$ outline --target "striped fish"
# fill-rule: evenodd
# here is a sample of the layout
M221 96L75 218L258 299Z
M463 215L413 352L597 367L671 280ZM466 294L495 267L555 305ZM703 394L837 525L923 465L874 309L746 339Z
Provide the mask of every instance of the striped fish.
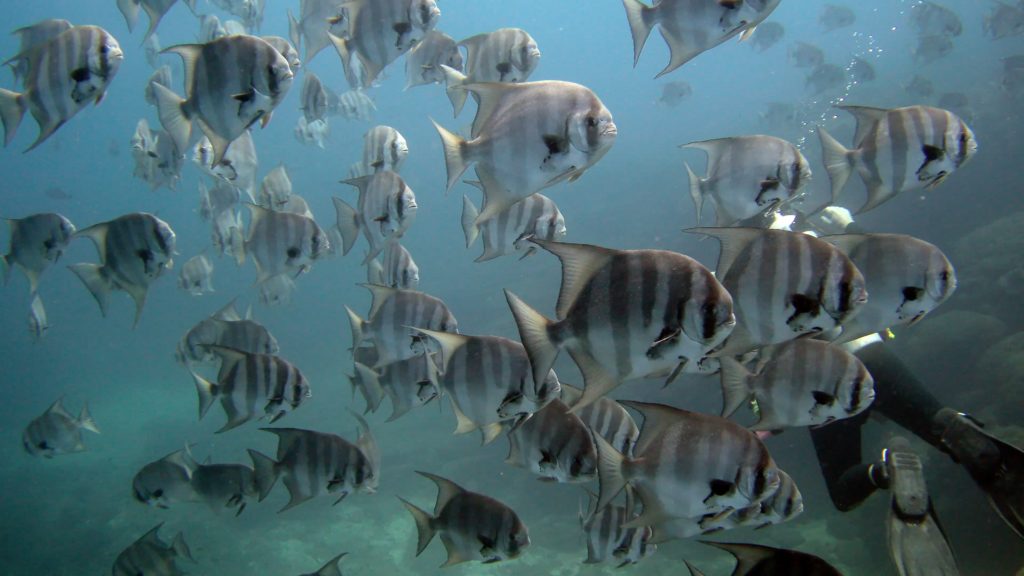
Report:
M343 253L347 254L355 243L361 229L369 244L369 250L363 261L363 265L367 264L379 254L388 244L397 242L414 222L418 208L414 192L396 172L387 170L370 175L341 181L357 188L359 193L356 209L335 196L333 199L336 211L337 227L343 239Z
M325 145L330 133L329 125L327 119L316 120L312 122L307 122L306 118L302 115L297 121L294 131L295 138L301 143L306 145L313 144L317 145L320 149L325 149Z
M831 181L832 203L836 202L850 175L856 169L867 189L867 200L857 213L865 212L889 200L901 192L935 187L973 156L977 149L977 143L971 130L961 118L946 110L924 106L885 109L856 106L839 106L856 117L857 123L853 149L847 150L822 127L817 128L823 149L823 160Z
M30 305L30 310L28 318L29 332L36 341L40 340L45 334L50 327L48 321L45 308L39 295L35 294L32 298Z
M118 7L125 19L129 32L133 31L138 19L140 10L145 12L150 20L144 39L149 39L155 32L160 22L164 16L178 0L117 0ZM184 2L195 16L196 12L196 0L185 0Z
M258 275L257 282L261 283L276 275L285 274L297 275L309 271L316 260L325 255L330 246L327 237L313 219L301 215L274 211L252 204L248 204L252 216L248 236L244 242L235 244L243 247L236 256L239 264L244 262L245 254L251 254L256 265Z
M179 288L188 291L191 295L198 296L208 292L213 292L212 282L213 266L207 257L202 253L191 258L183 265L179 275Z
M586 482L594 479L597 473L596 452L589 428L575 415L569 412L569 407L555 397L527 419L508 433L509 452L505 462L528 470L543 480L567 483Z
M279 440L276 461L252 449L248 450L254 464L256 481L260 494L260 502L266 497L280 475L291 497L282 512L324 493L339 494L338 503L350 493L356 491L374 493L380 480L380 456L379 449L366 421L360 416L354 415L362 427L355 445L337 435L308 430L289 428L261 428L277 435Z
M368 130L364 136L363 161L364 165L373 173L389 170L398 172L408 155L409 151L405 138L395 129L389 126L379 125Z
M289 22L289 37L292 44L298 48L304 39L304 60L307 64L323 49L331 44L327 33L331 28L330 20L342 14L342 6L346 0L300 0L299 19L295 18L289 10L288 14Z
M385 285L395 288L410 290L417 289L420 279L418 267L408 251L400 244L396 242L391 242L384 248L384 259Z
M618 568L633 564L654 553L658 546L649 542L653 530L646 526L626 528L622 526L637 517L634 511L634 498L632 490L627 487L625 506L608 505L603 508L584 515L581 508L579 518L587 543L587 557L584 564L598 564L613 558L619 562ZM596 504L596 495L588 492L592 502Z
M97 302L104 317L107 313L109 293L115 289L127 291L136 303L135 325L138 320L144 305L149 285L173 266L172 256L175 251L175 234L167 223L148 213L132 213L121 216L110 221L94 225L75 233L73 237L88 237L94 242L101 260L100 264L83 263L73 264L69 267L85 285Z
M840 572L824 560L814 555L798 551L753 544L702 541L704 543L726 551L733 555L737 562L732 576L784 576L788 575L815 576L841 576Z
M299 576L342 576L339 566L339 563L348 553L342 553L327 562L327 563L314 573L304 574Z
M463 209L461 221L468 248L472 246L478 236L483 236L484 252L474 261L481 262L509 254L522 253L520 260L536 252L536 248L526 240L533 238L550 241L561 241L567 233L564 218L557 206L550 198L539 193L528 196L492 218L477 224L479 213L477 208L468 197L464 196Z
M305 119L309 122L325 119L327 111L327 93L319 78L313 72L306 70L304 77L300 102L302 111Z
M498 82L517 83L526 81L539 64L541 53L537 43L529 33L519 28L502 28L491 32L475 35L459 42L457 46L466 47L465 74L460 73L460 67L448 65L448 69L443 70L447 94L453 106L455 116L459 115L466 99L466 91L458 88L463 85L485 82Z
M132 139L132 148L135 165L133 175L149 184L153 192L163 186L174 191L181 177L181 170L183 163L183 155L176 149L173 139L163 130L151 132L145 119L141 119L137 125L135 134Z
M298 407L310 395L309 383L298 368L278 356L251 353L214 345L206 347L222 361L216 383L207 380L190 369L199 397L199 419L203 418L215 400L219 399L227 417L227 422L217 433L225 432L256 418L268 417L271 424Z
M727 517L721 529L729 529L735 527L748 527L761 528L790 520L801 514L803 510L803 504L802 495L790 475L779 469L780 486L773 495L757 504L736 511Z
M240 464L220 464L208 463L200 464L196 463L192 471L190 483L197 499L205 502L216 510L222 508L236 508L235 516L241 515L247 505L246 498L257 498L258 494L253 468Z
M148 104L155 106L157 105L157 101L153 84L160 84L170 89L172 82L172 74L170 66L164 65L158 68L152 73L147 82L144 94L145 99Z
M352 348L357 349L366 344L372 344L377 351L377 361L372 367L377 368L426 353L429 342L416 328L446 332L458 333L458 322L442 300L422 292L396 289L377 285L362 284L372 293L372 303L368 318L364 319L346 306L352 332Z
M720 355L741 354L762 346L781 343L810 333L830 331L853 318L868 300L864 277L850 259L834 246L809 235L781 230L765 230L753 228L694 228L686 231L714 236L723 244L716 275L732 296L735 305L737 325Z
M484 190L484 203L476 223L490 219L524 198L564 180L575 181L613 146L617 132L611 113L591 90L578 84L558 81L545 81L516 84L488 83L463 85L458 89L472 92L480 101L468 141L434 123L444 145L449 190L471 164L476 164L476 172Z
M427 547L436 533L440 532L448 555L442 568L477 559L490 563L517 558L530 543L528 530L512 509L498 500L465 489L451 481L433 474L419 471L417 473L433 481L439 488L433 516L399 497L414 518L418 532L417 557Z
M655 531L653 542L688 537L694 533L688 529L697 518L698 524L706 524L737 509L745 508L771 497L780 486L778 469L764 445L753 432L720 417L683 410L659 404L624 402L645 416L634 458L627 458L610 446L602 437L595 435L599 453L600 498L597 509L603 508L628 484L634 488L643 503L643 513L625 527L650 525Z
M415 408L426 404L439 396L438 377L434 360L426 355L422 355L385 365L378 372L359 362L354 362L355 374L350 379L354 389L358 389L366 401L368 411L376 411L385 394L391 401L392 412L387 421L393 421Z
M284 165L280 164L269 172L263 179L259 192L256 198L256 203L261 207L272 210L277 210L282 206L287 203L292 194L292 184Z
M34 149L91 102L100 104L123 59L123 53L116 39L105 30L96 26L73 26L39 44L32 46L27 53L20 53L6 62L24 63L24 92L18 93L0 88L0 116L5 132L5 147L12 140L25 113L29 111L40 127L36 141L25 152Z
M196 464L189 454L187 449L179 449L157 460L147 463L133 476L132 483L133 496L137 502L167 510L173 504L183 502L194 502L197 498L191 483L192 472Z
M27 75L29 63L28 55L33 48L44 44L53 38L71 28L72 24L68 20L60 19L46 19L31 25L16 29L12 34L18 36L20 44L18 55L4 62L11 70L14 76L15 83L22 83Z
M140 574L167 576L184 576L186 573L178 568L175 559L182 558L195 562L181 532L176 535L170 544L163 542L157 535L163 521L121 552L116 559L112 569L112 576L136 576Z
M454 40L446 34L438 30L430 30L409 52L406 56L406 71L407 81L404 89L422 85L441 83L446 79L441 64L458 71L463 70L463 57Z
M217 357L209 347L218 346L255 354L276 355L279 351L279 345L277 341L263 325L249 318L241 319L234 310L232 302L219 311L198 323L188 331L179 343L177 349L177 360L182 363L194 363L213 362Z
M580 420L591 429L593 433L601 436L618 451L628 456L632 455L634 446L639 435L639 429L626 409L616 401L606 397L602 397L590 404L581 408L576 413ZM561 398L564 403L571 407L575 405L583 395L583 390L562 382L561 388L562 392Z
M327 88L328 102L328 114L338 116L351 120L369 121L376 108L374 100L364 90L358 89L351 90L338 94Z
M214 162L214 149L208 138L204 137L200 138L193 150L193 162L197 164L203 172L216 179L225 181L238 190L245 192L249 200L253 201L255 197L258 166L258 159L251 132L246 130L238 138L233 141L227 151L219 162Z
M75 226L65 217L56 213L39 213L24 218L7 220L10 230L9 252L0 256L0 266L3 270L3 280L5 285L9 282L11 269L15 266L22 270L28 280L31 294L36 294L40 278L48 267L60 258L76 231Z
M75 453L86 450L81 433L83 429L99 434L99 429L90 414L87 406L84 402L80 414L76 417L70 414L62 405L62 398L58 398L43 414L33 419L25 428L22 435L23 447L28 454L51 458L55 455Z
M430 338L439 345L442 365L439 366L441 387L451 400L458 424L454 434L462 434L480 429L484 444L491 442L500 434L506 421L513 419L518 426L550 402L557 399L560 393L560 383L554 371L549 369L534 385L526 352L522 345L510 339L494 336L471 336L421 329L416 329L418 333Z
M843 251L864 274L870 299L854 319L843 326L843 331L836 342L846 342L899 325L916 323L951 296L957 285L956 275L952 265L940 249L929 243L910 236L895 234L847 234L821 238Z
M650 8L638 0L623 0L633 40L635 66L646 42L655 25L659 25L661 34L670 49L670 61L656 77L660 77L678 68L696 56L719 45L737 35L742 39L748 38L760 22L767 18L778 5L781 0L750 0L742 2L711 0L662 0Z
M334 45L345 68L345 73L351 84L353 79L363 77L362 86L370 86L386 66L408 51L436 25L441 13L434 0L354 0L346 3L348 26L347 38L328 33L328 37ZM362 74L354 72L354 57L362 69Z
M291 44L288 40L280 36L259 36L278 51L285 59L288 63L293 74L297 74L302 65L302 62L295 46Z
M258 120L265 126L269 121L272 113L291 87L293 76L289 63L275 48L261 38L244 35L226 36L205 44L182 44L163 50L180 55L185 63L185 85L187 98L183 99L165 87L154 85L158 101L158 112L163 128L172 135L179 150L185 150L190 138L193 119L197 121L203 133L210 141L213 149L212 164L216 165L222 160L230 144Z
M855 416L870 406L874 399L873 378L858 358L840 347L813 339L800 339L781 344L770 349L764 349L756 373L751 373L739 362L727 356L721 358L721 380L724 398L722 416L729 417L752 397L758 403L759 422L749 428L759 431L801 426L820 426L836 420Z
M548 320L506 289L506 295L536 378L547 373L563 346L583 373L584 393L572 410L578 411L627 380L668 375L670 382L686 364L698 361L725 340L735 325L732 298L710 272L698 262L682 254L658 250L614 250L591 245L550 242L533 239L534 243L560 258L563 271L556 311L558 321Z
M688 164L684 163L689 177L690 194L695 204L698 226L705 197L711 198L716 212L716 226L732 226L738 222L758 215L796 197L812 176L808 162L796 146L783 139L761 135L753 135L717 139L683 144L682 148L696 148L708 154L708 175L704 178L697 177Z

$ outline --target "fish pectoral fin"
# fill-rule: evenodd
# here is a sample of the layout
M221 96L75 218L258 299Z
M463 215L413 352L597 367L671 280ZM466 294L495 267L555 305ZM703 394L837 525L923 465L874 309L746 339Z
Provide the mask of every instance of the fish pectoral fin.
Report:
M256 92L253 88L248 91L234 94L232 97L235 100L241 102L247 102L252 101L255 97Z
M675 344L678 340L682 332L681 328L675 327L665 326L662 330L658 337L650 346L646 352L647 358L652 359L661 358L665 350Z

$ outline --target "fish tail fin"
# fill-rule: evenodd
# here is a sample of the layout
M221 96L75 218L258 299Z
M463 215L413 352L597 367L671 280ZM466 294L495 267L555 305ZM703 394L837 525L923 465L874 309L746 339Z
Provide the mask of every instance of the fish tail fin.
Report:
M363 332L367 324L365 320L349 307L345 305L345 307L350 323L352 339L352 351L359 347L359 344L363 342L364 338Z
M7 146L14 136L27 108L26 102L22 94L4 89L0 89L0 117L5 131L4 146Z
M830 178L832 203L834 204L849 178L852 171L852 163L850 151L831 136L824 128L819 126L818 132L822 147L823 163Z
M750 372L739 362L727 356L720 358L721 383L723 394L723 408L720 416L727 418L733 414L750 398L751 392L749 381Z
M467 97L467 91L464 87L467 77L459 71L445 65L440 65L444 74L446 86L446 93L453 107L454 115L456 117L460 114Z
M136 0L117 0L117 5L125 20L130 33L131 33L137 23L141 7L141 3Z
M479 213L478 209L468 197L464 195L463 209L461 219L462 226L466 241L466 247L470 248L476 240L479 234L479 227L476 223Z
M428 513L400 497L398 498L412 515L416 524L418 539L416 556L420 555L434 537L435 531L432 520L434 520Z
M179 557L187 559L195 563L195 561L187 544L184 539L183 533L179 531L172 541L171 548L177 555Z
M539 389L541 384L545 381L558 355L559 347L552 337L552 321L533 309L510 291L504 291L533 371L534 385L534 390Z
M337 222L336 226L342 238L343 244L343 255L347 255L357 240L360 226L359 223L358 214L354 208L345 202L337 198L332 198L335 207Z
M199 419L202 419L211 407L217 395L217 385L207 380L190 369L197 391L199 400Z
M350 379L354 393L357 389L363 397L366 403L366 409L364 413L377 411L383 399L384 391L380 383L380 378L379 374L367 366L359 362L354 362L356 374Z
M289 35L289 39L291 43L297 51L301 49L301 38L302 40L300 23L296 20L290 9L287 11Z
M684 162L684 165L687 171L689 182L689 188L690 194L695 206L697 226L699 226L704 199L704 191L702 187L702 182L699 176L694 173L689 164Z
M87 404L83 402L83 406L78 417L78 423L81 428L99 434L100 430L89 412Z
M269 493L276 482L278 477L278 473L277 462L271 458L253 449L247 450L253 463L254 475L254 481L259 493L259 501L263 501Z
M12 266L8 255L0 255L0 273L2 273L2 280L4 287L8 284L10 279Z
M634 48L634 67L636 66L643 48L653 28L653 23L650 15L653 9L641 3L639 0L623 0L624 5L632 36Z
M598 451L599 497L593 513L597 512L602 509L616 497L626 486L626 480L623 473L623 465L625 461L625 457L598 434L593 435Z
M111 286L106 278L101 271L101 266L97 264L88 263L70 264L69 269L76 274L93 296L100 308L102 317L106 317Z
M170 135L178 151L186 150L191 136L192 125L185 113L183 107L185 100L166 87L158 83L151 83L157 102L158 115L162 126Z
M464 149L466 141L461 137L447 130L431 119L441 138L444 149L445 159L447 174L447 182L446 193L451 190L455 183L462 175L468 167L464 152Z

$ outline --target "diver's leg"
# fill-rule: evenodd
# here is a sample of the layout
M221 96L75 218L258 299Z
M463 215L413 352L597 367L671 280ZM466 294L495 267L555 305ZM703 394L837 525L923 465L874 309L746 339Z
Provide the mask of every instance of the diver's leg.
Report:
M825 426L810 429L811 438L815 448L820 466L831 500L837 509L844 512L855 508L878 488L885 487L883 470L876 464L866 464L862 462L861 451L861 427L866 419L867 411L855 417L837 421Z
M935 447L941 447L941 439L935 428L934 417L944 407L925 387L895 353L890 350L883 342L879 341L860 348L856 353L873 377L875 385L875 399L871 408L877 410L896 423Z

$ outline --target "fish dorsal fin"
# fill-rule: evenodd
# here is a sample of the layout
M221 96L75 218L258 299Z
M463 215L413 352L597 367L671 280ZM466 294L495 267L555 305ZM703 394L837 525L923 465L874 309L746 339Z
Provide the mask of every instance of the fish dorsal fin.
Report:
M214 319L226 321L240 321L241 318L237 311L236 307L237 297L235 297L223 307L212 314L210 317Z
M769 547L751 544L702 541L702 543L713 546L731 553L737 559L737 564L734 570L735 574L746 574L751 570L760 562L775 555L776 551Z
M369 463L374 478L379 478L381 457L379 448L366 420L356 412L350 411L359 423L360 427L359 435L356 444Z
M108 223L104 222L90 226L84 229L78 231L73 234L72 238L82 237L86 237L93 241L96 247L101 262L106 262L106 239L109 227Z
M291 450L293 446L310 433L310 431L296 428L271 428L263 427L261 430L273 433L278 436L279 442L277 452L277 460L279 461Z
M461 84L461 88L474 94L479 104L471 128L470 138L475 138L479 135L481 127L493 116L504 96L510 92L520 89L520 85L491 82Z
M386 302L392 297L399 292L399 289L384 286L369 284L359 284L371 291L372 301L371 308L366 318L372 322L379 311Z
M341 180L341 183L350 185L356 187L359 193L359 200L357 205L362 206L363 204L363 199L370 182L374 175L372 174L349 179Z
M687 412L673 407L661 404L622 400L620 403L641 413L644 418L639 437L634 449L634 454L638 456L642 455L647 447L652 441L661 437L667 429L678 422Z
M863 141L879 122L883 120L888 112L886 109L863 106L838 106L838 108L846 111L853 115L857 124L853 144L853 148L860 148Z
M480 49L482 45L486 42L490 35L489 33L482 33L462 40L457 43L457 46L462 46L466 48L467 53L466 62L474 62L474 56Z
M327 562L324 566L317 571L313 576L342 576L339 566L339 563L348 553L341 553Z
M161 53L172 53L177 54L183 59L184 77L184 83L186 95L186 99L191 100L192 96L194 77L196 65L204 46L203 44L181 44L175 46L169 47L161 51Z
M572 407L583 395L583 390L575 386L569 385L564 382L561 382L561 398L563 403L570 407Z
M479 428L479 425L467 417L459 407L453 395L449 395L453 411L457 419L457 427L454 433L455 435L468 433Z
M688 561L684 560L687 567L691 576L705 576L705 574Z
M720 279L726 275L738 256L748 245L762 236L767 231L756 228L745 228L741 227L715 228L697 227L683 230L685 232L699 234L703 234L714 237L721 242L721 251L716 270L716 276Z
M442 360L440 366L440 373L444 374L447 370L448 365L452 356L456 350L463 346L469 341L470 337L465 335L431 330L414 327L409 327L417 332L433 338L441 347Z
M183 448L168 454L160 460L177 466L184 470L190 479L192 474L196 467L196 463L186 451L187 450Z
M159 539L158 534L159 529L163 526L164 522L160 522L137 540L136 543L145 543L153 545L161 549L166 547L163 542Z
M734 138L728 137L723 138L712 139L701 141L695 141L681 145L680 148L688 148L697 149L705 152L708 156L707 167L707 174L709 178L716 172L723 149L727 148L731 143Z
M559 319L563 319L589 280L616 255L617 251L592 245L554 242L534 238L530 240L558 257L562 264L562 280L556 308L556 314Z
M61 396L47 409L47 413L54 414L66 417L73 420L74 418L66 409L62 404L63 396Z
M447 479L431 473L421 471L417 471L417 473L433 481L438 486L438 494L434 510L434 517L439 516L441 512L453 497L467 491L464 488Z
M842 234L838 235L823 236L820 239L831 244L848 256L854 250L863 242L870 237L865 234Z

